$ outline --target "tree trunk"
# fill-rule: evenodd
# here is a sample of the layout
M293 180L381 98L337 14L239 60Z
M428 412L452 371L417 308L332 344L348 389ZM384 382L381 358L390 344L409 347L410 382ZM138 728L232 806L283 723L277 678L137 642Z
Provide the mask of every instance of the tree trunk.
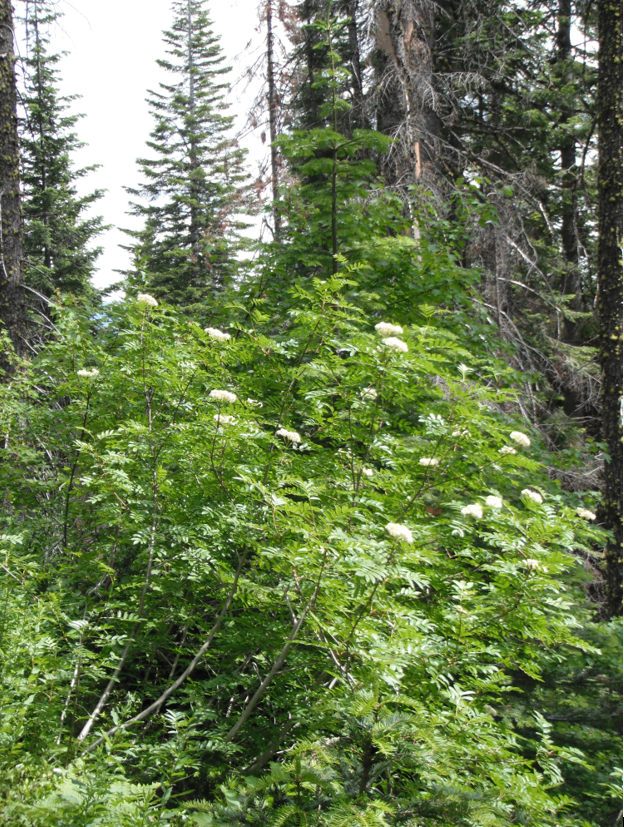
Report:
M268 101L272 186L274 236L275 240L279 240L281 232L281 218L278 205L279 199L279 166L278 151L276 143L277 137L277 124L278 104L274 70L274 45L273 22L273 0L268 0L266 8L267 34L267 67Z
M353 104L352 115L352 121L355 128L365 129L369 127L366 116L363 84L358 25L359 0L344 0L343 7L345 13L349 20L347 25L348 33L348 52L347 57L348 67L351 73L352 99Z
M607 545L605 556L607 587L607 608L611 616L621 613L622 605L622 368L622 264L621 253L622 231L622 8L620 0L598 0L599 31L599 72L598 95L599 159L598 179L599 201L598 283L598 301L600 328L600 352L602 383L602 436L607 448L608 458L605 464L603 513L608 526L613 532L614 540Z
M0 323L8 332L17 353L21 353L24 349L26 330L26 309L22 284L24 251L19 179L19 158L16 105L16 85L14 63L12 6L10 0L0 0L0 217ZM7 369L7 358L3 354L0 358L0 369Z
M403 190L417 181L434 188L437 176L436 169L439 156L439 121L436 111L436 94L434 82L435 7L431 0L406 0L402 4L392 0L375 0L376 41L377 45L375 56L377 129L396 138L396 144L390 154L384 173L389 184Z
M581 311L582 304L580 274L578 267L578 249L576 233L576 143L572 134L564 135L560 148L562 201L561 226L561 240L563 257L566 269L562 289L563 294L575 296L568 306L571 310ZM572 56L571 33L571 0L559 0L558 14L557 57L561 67L560 83L564 89L573 81L569 68L569 62ZM564 324L564 334L566 341L573 344L578 343L577 322L566 318ZM564 105L561 114L561 123L566 125L574 115L573 110Z

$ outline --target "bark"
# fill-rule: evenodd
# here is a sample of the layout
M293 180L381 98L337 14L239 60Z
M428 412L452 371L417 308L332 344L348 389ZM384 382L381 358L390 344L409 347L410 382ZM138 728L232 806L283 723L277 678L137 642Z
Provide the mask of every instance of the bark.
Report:
M16 105L16 88L12 9L10 0L0 0L0 246L0 325L6 329L18 354L24 350L26 330L26 308L22 284L24 248L19 179L19 158ZM0 355L0 369L8 369L8 364L5 355Z
M270 142L272 186L274 233L275 240L279 240L281 233L281 216L279 210L279 166L278 151L276 143L277 137L277 126L278 104L274 70L274 44L273 21L273 0L268 0L266 9L267 31L267 75Z
M376 73L376 106L378 130L396 138L395 147L389 155L384 174L389 185L403 189L419 181L429 187L434 187L437 178L436 167L439 156L439 120L436 111L436 94L434 80L435 8L432 0L407 0L400 4L393 0L375 0L376 43L375 65Z
M575 297L568 306L573 310L581 310L582 303L580 274L578 266L578 248L576 230L576 142L572 135L565 135L560 146L562 201L561 230L562 251L566 269L562 292ZM572 58L572 49L570 33L571 27L571 0L559 0L557 42L557 59L561 66L561 82L564 87L573 80L567 65ZM564 337L571 344L578 343L578 325L574 320L564 319ZM566 105L562 106L561 121L565 125L575 113Z
M599 158L598 179L599 201L598 284L598 306L600 326L600 352L602 383L602 435L609 456L605 462L603 516L614 537L605 550L605 563L607 587L607 609L611 616L621 613L622 607L622 311L622 143L622 8L620 0L598 0L599 38L598 122L599 132Z

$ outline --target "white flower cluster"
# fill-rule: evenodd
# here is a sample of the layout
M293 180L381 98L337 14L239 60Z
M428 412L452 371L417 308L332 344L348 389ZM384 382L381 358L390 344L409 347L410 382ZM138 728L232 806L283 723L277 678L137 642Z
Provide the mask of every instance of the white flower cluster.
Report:
M440 460L436 458L431 458L423 457L419 459L419 465L427 467L434 467L439 466Z
M591 511L581 507L576 509L577 515L583 519L590 521L596 521L596 514Z
M298 432L294 431L290 431L284 428L279 428L276 432L276 436L280 436L287 440L293 443L301 443L301 437Z
M542 504L543 500L542 496L537 492L530 489L523 489L521 493L522 496L527 498L538 504Z
M470 504L461 509L461 514L465 516L470 516L480 520L483 516L483 510L481 505L477 503L473 504Z
M521 432L515 431L510 433L510 438L522 447L528 448L531 444L531 441L527 435Z
M399 336L403 334L403 328L400 326L385 322L379 322L375 327L375 329L379 335L386 337Z
M209 397L218 401L232 404L236 402L237 398L236 394L230 392L225 390L214 389L210 392Z
M363 399L377 400L378 394L377 389L371 387L364 390L361 395Z
M263 407L263 403L259 401L249 398L247 398L246 402L249 406L254 407L262 408Z
M94 368L89 370L83 369L77 371L77 375L82 378L94 378L99 376L100 371Z
M234 424L236 420L234 417L229 415L218 414L213 416L213 419L218 426Z
M457 438L468 437L469 435L469 431L465 429L459 429L452 432L452 436L453 438Z
M517 450L510 446L504 446L498 450L499 454L504 455L513 455L517 454Z
M152 295L140 293L137 297L137 302L145 305L151 307L158 307L158 302Z
M394 538L405 542L409 544L413 544L413 536L410 530L405 525L390 522L385 527L387 532Z
M524 559L524 565L531 571L537 570L540 568L540 564L538 560L532 558Z
M209 338L219 341L224 342L230 340L231 337L230 334L224 332L216 328L209 327L204 329L204 332L208 334Z
M493 495L489 495L486 499L485 504L486 506L497 509L502 509L503 505L503 501L500 497Z
M403 341L395 337L391 337L382 339L383 344L390 348L404 353L408 352L408 345Z
M365 477L372 478L374 474L374 470L369 468L362 468L362 473Z

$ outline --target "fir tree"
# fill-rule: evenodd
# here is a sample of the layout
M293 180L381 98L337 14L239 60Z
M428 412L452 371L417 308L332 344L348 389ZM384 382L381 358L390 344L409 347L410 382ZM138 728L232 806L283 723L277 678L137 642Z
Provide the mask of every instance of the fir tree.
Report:
M59 94L59 73L57 67L62 55L49 53L49 27L60 15L48 0L33 0L26 5L23 21L26 31L27 54L23 62L24 76L23 109L20 127L21 157L24 203L26 274L28 283L40 293L50 297L55 290L94 297L95 292L90 283L100 248L92 246L92 242L103 230L102 217L87 214L90 208L104 193L100 190L79 196L76 184L96 167L76 169L71 157L82 145L73 129L81 116L68 114L69 106L77 96L64 97Z
M237 268L237 252L242 248L238 233L243 226L239 215L248 208L243 164L244 153L229 134L234 118L222 113L226 108L224 97L227 86L223 79L227 71L217 37L213 33L203 0L175 0L173 28L163 34L169 58L157 62L173 78L170 84L160 83L160 92L151 92L147 102L156 123L148 145L154 157L138 160L144 180L140 188L128 192L141 198L143 203L134 203L132 213L145 219L141 231L128 233L136 240L132 248L139 268L147 274L151 291L172 303L197 311L235 275Z

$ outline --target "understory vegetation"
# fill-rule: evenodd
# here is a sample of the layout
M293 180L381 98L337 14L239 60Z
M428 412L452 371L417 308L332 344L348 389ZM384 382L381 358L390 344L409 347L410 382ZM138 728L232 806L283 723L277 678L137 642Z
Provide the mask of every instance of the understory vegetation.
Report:
M168 187L189 175L185 196L144 209L146 232L135 234L135 266L125 277L123 296L100 304L92 295L48 290L47 334L24 356L2 332L9 362L0 390L0 824L28 827L138 827L142 825L354 827L607 827L621 822L621 622L601 609L601 554L612 535L597 519L602 496L598 487L565 487L565 474L602 450L590 432L553 452L550 434L527 414L526 379L480 298L483 270L465 257L471 231L496 225L497 216L472 183L459 184L448 215L385 186L380 175L394 142L368 128L341 131L341 56L331 40L340 25L329 17L315 25L328 65L319 82L330 125L290 130L276 142L288 176L270 210L279 216L279 234L252 245L254 258L244 259L234 238L245 195L238 149L230 188L167 156ZM232 223L219 242L216 228L229 194ZM215 173L232 147L224 140ZM211 110L206 102L199 115L203 130ZM154 135L166 145L164 119ZM203 140L188 118L181 127Z

